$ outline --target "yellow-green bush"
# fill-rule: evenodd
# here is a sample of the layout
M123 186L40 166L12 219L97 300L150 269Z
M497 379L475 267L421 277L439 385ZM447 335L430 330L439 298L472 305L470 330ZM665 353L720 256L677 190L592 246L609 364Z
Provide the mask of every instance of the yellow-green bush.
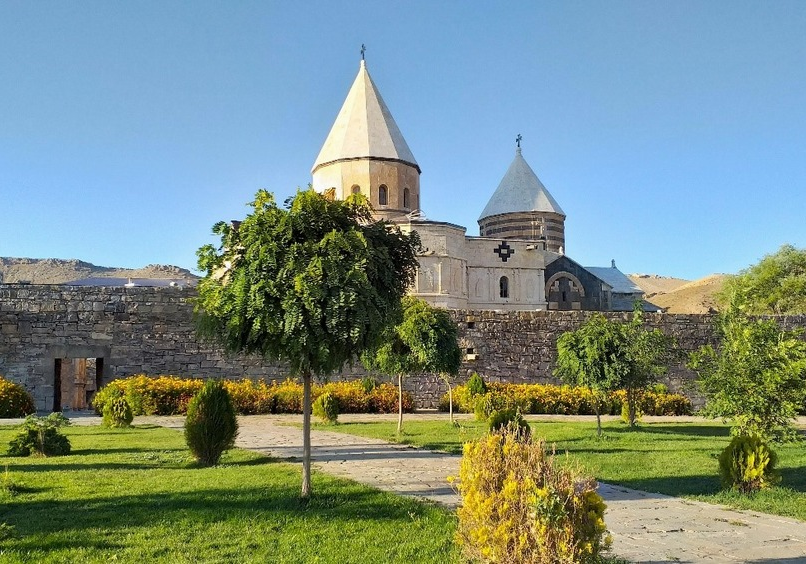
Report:
M324 392L313 402L312 409L313 415L321 419L323 422L332 424L337 422L339 411L339 404L331 392Z
M5 418L14 418L23 417L35 412L35 408L33 400L30 394L20 385L10 381L0 376L0 417Z
M180 378L175 376L156 376L138 375L114 380L97 392L92 405L99 414L103 413L104 406L114 398L123 397L130 405L134 415L166 415L185 414L190 400L203 386L205 380ZM250 380L223 381L237 414L302 413L303 391L302 384L290 379L278 383L254 382ZM364 413L368 412L387 413L397 412L397 388L389 383L382 383L369 390L360 381L334 382L312 386L312 401L327 391L337 400L341 413ZM403 410L409 412L413 410L413 397L407 392L403 392Z
M480 395L472 395L465 384L453 387L453 396L454 410L465 413L475 413L483 419L489 416L492 411L504 409L517 409L524 414L552 414L591 415L595 414L594 396L587 388L544 384L527 384L487 383L487 393ZM684 396L656 391L645 391L640 395L639 408L645 415L687 415L692 413L692 406L690 400ZM626 391L620 390L607 395L600 409L601 414L619 414L623 405L626 401ZM439 407L443 412L448 410L448 397L446 393L441 399Z
M775 470L777 455L764 440L757 436L745 436L741 435L734 437L729 445L724 449L719 458L719 470L722 483L724 487L738 490L744 493L749 493L770 486L778 481L779 477Z
M546 453L545 443L540 439L534 439L509 429L465 444L457 488L462 497L462 504L458 510L457 541L468 560L491 563L510 562L548 563L568 562L583 563L594 562L610 542L604 523L605 504L595 490L596 481L554 461L554 456Z

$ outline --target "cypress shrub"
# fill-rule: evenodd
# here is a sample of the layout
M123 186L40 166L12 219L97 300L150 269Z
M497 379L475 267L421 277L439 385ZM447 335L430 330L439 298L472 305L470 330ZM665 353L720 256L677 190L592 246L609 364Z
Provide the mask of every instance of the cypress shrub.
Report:
M514 409L501 409L493 412L488 419L488 429L490 433L500 432L505 429L516 430L525 436L530 435L531 428L520 412Z
M318 417L324 422L329 423L336 423L339 415L339 404L337 399L329 392L325 392L317 398L312 407L313 414Z
M233 447L238 427L235 411L229 394L220 380L207 380L202 388L191 400L188 407L184 430L186 441L193 455L202 466L212 466L217 464L224 451Z
M487 388L486 384L483 379L480 375L474 372L469 379L467 383L467 388L469 392L471 397L478 395L482 395L487 392Z
M133 413L130 405L124 397L118 397L112 399L104 405L103 412L103 419L102 424L106 427L120 428L129 427L133 419Z
M719 468L721 480L724 487L738 490L744 493L754 492L778 482L779 477L775 471L777 460L777 455L764 440L757 436L739 436L733 437L730 444L721 453L719 459Z

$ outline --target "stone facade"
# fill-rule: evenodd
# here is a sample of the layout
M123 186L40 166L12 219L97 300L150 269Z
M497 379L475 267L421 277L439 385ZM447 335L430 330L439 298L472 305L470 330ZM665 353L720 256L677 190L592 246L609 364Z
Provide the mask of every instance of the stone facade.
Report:
M39 411L81 406L89 401L95 388L115 378L141 373L201 377L248 378L274 380L286 378L288 372L281 364L241 355L226 356L216 345L196 339L191 300L194 295L193 289L136 287L130 288L6 285L0 287L0 374L25 386L33 394ZM556 382L552 375L558 335L579 327L592 313L572 311L501 312L457 310L450 312L459 326L460 344L466 356L456 382L464 382L472 372L478 372L488 380L519 383ZM674 336L685 353L713 340L713 315L647 314L647 324ZM413 375L405 380L407 388L415 394L417 407L435 407L447 387L435 375ZM671 389L691 394L691 374L681 362L672 367L666 380ZM788 328L806 326L806 317L782 318L782 324ZM339 377L356 378L365 373L356 365ZM628 320L629 314L609 313L608 317Z

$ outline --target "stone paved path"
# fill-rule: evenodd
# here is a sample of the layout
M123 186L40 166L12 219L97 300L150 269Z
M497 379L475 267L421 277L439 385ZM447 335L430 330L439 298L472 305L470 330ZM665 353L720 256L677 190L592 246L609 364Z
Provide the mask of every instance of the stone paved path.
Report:
M601 483L599 490L607 503L606 522L613 536L613 554L637 563L711 563L806 564L806 522L747 511L733 510L714 505L635 490ZM316 469L400 494L430 499L454 508L460 499L447 484L445 477L458 474L459 457L338 433L317 430L312 432L312 455ZM301 416L250 416L240 418L238 446L292 461L301 459L302 429L290 425L301 422ZM152 423L180 429L184 420L178 417L138 417L134 423ZM77 424L98 424L99 417L77 419ZM408 420L433 416L406 415Z

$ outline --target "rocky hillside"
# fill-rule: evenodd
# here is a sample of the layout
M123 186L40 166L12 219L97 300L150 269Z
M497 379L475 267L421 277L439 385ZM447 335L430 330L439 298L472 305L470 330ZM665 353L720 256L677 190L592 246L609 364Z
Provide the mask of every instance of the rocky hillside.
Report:
M167 279L181 281L186 280L191 281L199 278L186 269L169 265L160 265L154 264L138 269L133 269L97 266L93 264L79 260L12 258L0 257L0 277L4 283L28 282L32 284L58 284L88 278L102 277L107 278L146 278Z
M670 313L706 313L714 311L717 307L715 296L721 289L727 276L723 274L713 274L694 281L654 275L634 274L628 277L646 292L646 299L663 308Z

